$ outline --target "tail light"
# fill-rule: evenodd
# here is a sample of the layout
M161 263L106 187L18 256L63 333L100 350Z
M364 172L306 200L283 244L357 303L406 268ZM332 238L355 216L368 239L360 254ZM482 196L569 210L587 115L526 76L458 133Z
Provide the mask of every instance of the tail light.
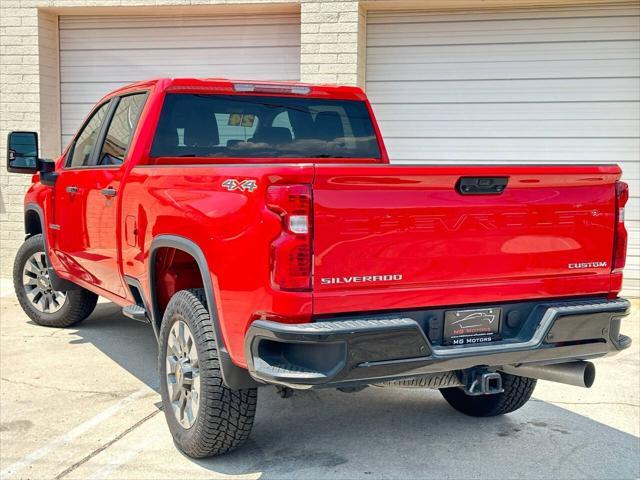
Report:
M615 224L614 237L614 246L612 266L612 270L618 270L623 268L626 262L627 240L627 233L624 222L624 216L625 206L628 200L629 195L628 186L625 182L616 182L615 186L616 190Z
M272 282L278 289L292 291L307 291L311 289L312 255L311 224L311 214L312 200L311 189L309 185L298 184L300 185L273 185L267 188L267 207L279 215L282 221L282 231L279 237L274 240L271 247L271 262Z

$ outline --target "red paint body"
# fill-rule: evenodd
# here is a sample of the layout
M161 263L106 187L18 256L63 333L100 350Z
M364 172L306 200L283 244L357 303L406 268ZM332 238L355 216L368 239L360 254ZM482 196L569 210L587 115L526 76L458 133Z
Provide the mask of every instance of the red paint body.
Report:
M123 166L70 169L61 167L67 151L57 161L58 180L54 189L40 184L36 175L25 202L42 207L50 260L58 275L123 305L135 302L124 280L124 275L137 279L149 301L149 272L156 272L160 304L166 304L169 294L189 284L198 273L191 268L180 269L180 251L158 257L155 266L149 263L151 241L159 235L168 234L189 238L201 248L207 260L226 348L236 364L245 367L244 336L253 319L264 318L292 323L309 321L315 315L499 302L543 298L606 295L614 297L621 288L622 272L610 269L614 246L616 182L622 174L618 166L391 166L376 124L382 159L281 159L159 158L150 163L149 153L165 92L237 94L228 80L162 80L132 85L104 97L145 90L150 93ZM284 230L279 216L265 204L267 188L275 184L306 184L312 186L313 283L310 291L282 291L272 283L271 246ZM454 188L460 176L508 176L509 184L501 195L462 196ZM309 97L366 100L363 91L353 87L312 86ZM253 191L227 191L221 184L229 178L255 180L259 188ZM118 190L117 196L109 201L99 191L109 186ZM568 268L584 262L606 262L606 267ZM64 188L77 185L79 192L71 197ZM366 277L383 277L375 282ZM173 263L171 272L163 267Z

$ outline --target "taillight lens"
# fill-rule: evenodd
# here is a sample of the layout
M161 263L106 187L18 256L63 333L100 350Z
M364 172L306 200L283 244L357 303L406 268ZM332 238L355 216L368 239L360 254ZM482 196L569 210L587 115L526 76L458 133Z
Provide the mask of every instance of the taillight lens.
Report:
M627 240L627 233L624 222L624 216L625 206L628 200L629 196L628 184L624 182L616 182L616 198L615 221L614 246L612 269L617 270L624 268L626 262Z
M278 289L292 291L307 291L311 289L312 255L311 228L311 218L312 198L310 185L299 184L295 185L273 185L268 187L266 203L268 208L278 214L282 221L282 231L280 235L273 243L271 247L271 260L272 282Z

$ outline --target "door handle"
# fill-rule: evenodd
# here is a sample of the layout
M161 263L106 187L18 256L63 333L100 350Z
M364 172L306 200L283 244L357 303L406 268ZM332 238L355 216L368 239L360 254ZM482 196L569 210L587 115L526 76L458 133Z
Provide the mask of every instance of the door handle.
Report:
M113 187L109 187L101 190L101 193L106 197L112 197L116 196L117 192L116 189L112 188Z
M77 194L79 190L77 186L67 186L66 188L66 192L72 195L73 195Z

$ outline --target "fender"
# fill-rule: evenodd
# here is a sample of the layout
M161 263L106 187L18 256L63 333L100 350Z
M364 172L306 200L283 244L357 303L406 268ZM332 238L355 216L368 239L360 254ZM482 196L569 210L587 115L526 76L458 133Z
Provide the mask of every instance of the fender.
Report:
M55 271L49 259L49 248L47 230L45 226L43 209L38 204L30 202L25 207L25 214L30 211L35 212L40 222L41 230L45 245L45 255L47 259L50 281L53 288L58 291L63 291L78 290L82 288L78 285L65 279L60 278ZM26 221L25 222L25 234L28 234L27 230Z
M168 247L177 249L189 254L196 260L202 279L210 317L213 323L214 339L216 343L223 381L229 388L234 389L250 388L260 386L249 374L247 370L234 364L224 344L217 311L217 307L207 261L202 251L198 245L187 238L175 235L159 235L153 239L150 249L148 264L148 279L149 291L151 321L157 326L161 319L153 265L155 265L156 255L159 248Z

